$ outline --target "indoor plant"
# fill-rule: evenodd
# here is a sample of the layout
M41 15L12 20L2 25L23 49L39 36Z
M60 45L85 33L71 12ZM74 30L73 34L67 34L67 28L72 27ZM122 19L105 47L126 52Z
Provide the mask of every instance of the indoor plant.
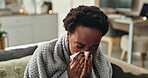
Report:
M1 30L2 24L0 24L0 49L5 49L5 40L4 40L6 35L9 33L5 32L7 31Z
M0 38L1 38L8 34L6 31L2 30L1 31L2 24L0 24Z

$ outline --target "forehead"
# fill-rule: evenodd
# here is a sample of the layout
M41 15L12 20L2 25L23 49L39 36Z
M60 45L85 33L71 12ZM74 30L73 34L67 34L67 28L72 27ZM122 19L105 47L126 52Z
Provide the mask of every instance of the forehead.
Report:
M84 44L95 44L99 43L102 37L102 35L101 31L98 30L98 29L81 26L78 26L75 31L73 34L72 32L72 34L74 41L83 43Z

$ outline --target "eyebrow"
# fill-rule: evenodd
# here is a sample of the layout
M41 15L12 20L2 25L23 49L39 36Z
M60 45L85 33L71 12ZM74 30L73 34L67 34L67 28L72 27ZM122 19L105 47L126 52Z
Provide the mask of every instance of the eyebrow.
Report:
M86 45L79 42L75 42L83 46L84 46Z
M84 44L79 42L75 42L83 46L87 46ZM99 44L95 44L97 45L90 46L92 47L99 46Z

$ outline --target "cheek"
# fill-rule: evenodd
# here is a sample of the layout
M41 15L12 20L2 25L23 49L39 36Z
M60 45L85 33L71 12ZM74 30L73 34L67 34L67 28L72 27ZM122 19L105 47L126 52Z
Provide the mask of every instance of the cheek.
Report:
M74 48L72 43L69 43L69 47L71 55L72 54L74 54Z
M91 50L89 51L93 54L95 54L99 48L99 45L97 48L93 48L96 50Z
M95 51L91 51L90 53L94 55L95 53L96 55L97 50Z
M69 44L70 52L72 54L79 52L80 50L76 48L77 47L73 44Z
M70 39L69 41L69 45L70 53L73 54L79 51L76 47L76 45L75 45L73 40Z

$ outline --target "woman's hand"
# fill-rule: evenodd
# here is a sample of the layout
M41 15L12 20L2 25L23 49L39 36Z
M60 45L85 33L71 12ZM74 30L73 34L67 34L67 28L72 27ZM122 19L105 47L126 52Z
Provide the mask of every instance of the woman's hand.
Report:
M73 61L71 58L70 63L68 69L68 74L70 78L86 78L92 71L92 60L91 55L89 52L88 56L84 56L84 53L80 53L80 54L73 59Z
M68 67L68 74L70 78L80 78L82 71L85 65L84 64L85 60L84 62L85 58L84 53L81 53L77 55L74 59L70 59L70 63Z
M86 78L88 75L89 74L92 72L92 58L90 57L92 57L90 53L89 52L88 57L87 55L84 63L84 67L81 74L80 78Z

